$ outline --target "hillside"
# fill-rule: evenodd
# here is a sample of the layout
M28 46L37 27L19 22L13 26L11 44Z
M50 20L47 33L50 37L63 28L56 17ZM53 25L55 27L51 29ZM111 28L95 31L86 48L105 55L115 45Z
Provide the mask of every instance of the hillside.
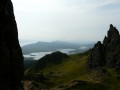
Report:
M36 64L35 62L33 66L32 64L32 67L26 72L28 73L30 73L33 72L31 73L35 72L35 73L39 71L42 71L45 67L46 69L47 65L51 64L52 65L56 65L62 63L62 60L69 57L67 56L69 55L59 52L60 51L55 51L57 52L54 52L50 54L48 54L43 57L37 61L36 60Z
M59 86L64 84L66 85L75 80L80 79L81 74L82 75L85 75L87 71L86 69L85 69L88 56L87 52L86 54L76 55L72 55L68 57L70 58L64 58L66 59L62 60L62 63L56 64L51 64L51 62L47 63L46 67L42 68L44 69L37 68L36 69L34 65L30 68L27 70L26 69L25 75L28 77L30 74L32 77L32 74L36 75L41 74L41 70L42 72L42 74L47 78L48 78L50 79L46 82L49 83L50 86L47 87L52 88L58 88L55 86ZM41 60L41 58L38 62L38 64L34 64L38 66L39 63L40 65ZM35 75L34 77L36 77Z
M31 66L37 61L32 59L34 58L24 58L24 68L25 70L31 67Z
M93 70L92 71L87 68L87 61L89 56L89 52L91 51L89 51L82 54L80 54L70 55L69 58L64 58L66 59L62 60L62 63L56 64L47 63L46 67L45 67L42 69L32 67L27 70L26 70L25 74L27 79L26 78L26 83L27 81L35 83L40 87L42 87L38 85L45 85L43 86L47 88L43 90L119 90L120 86L119 85L120 81L117 76L118 76L116 71L114 69L105 67L99 71ZM36 87L35 84L34 87ZM44 76L44 80L43 78Z

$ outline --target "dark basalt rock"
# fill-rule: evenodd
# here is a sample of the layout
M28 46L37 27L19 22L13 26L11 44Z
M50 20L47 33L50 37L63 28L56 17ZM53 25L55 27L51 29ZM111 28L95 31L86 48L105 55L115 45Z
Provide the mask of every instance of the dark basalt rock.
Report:
M21 49L19 43L18 38L18 34L16 21L14 16L13 7L11 0L0 0L0 90L18 90L19 88L20 83L23 76L23 57Z
M89 62L89 67L92 68L100 67L104 65L105 64L103 50L103 46L99 40L97 44L96 43L93 49L92 50L92 55L91 53L90 58L88 64Z
M98 68L106 65L106 66L115 68L119 70L120 68L120 37L119 32L111 23L110 28L108 32L106 37L105 35L104 41L103 39L103 44L100 43L102 42L99 42L96 44L95 45L91 52L90 57L88 61L88 64L89 68Z
M116 28L115 26L114 28L112 24L111 23L110 28L108 32L108 36L109 38L113 38L119 36L119 33L117 29Z

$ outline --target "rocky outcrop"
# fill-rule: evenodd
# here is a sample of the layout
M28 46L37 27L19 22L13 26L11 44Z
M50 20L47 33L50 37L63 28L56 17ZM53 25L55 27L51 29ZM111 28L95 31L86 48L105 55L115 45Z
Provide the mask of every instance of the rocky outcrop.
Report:
M102 44L101 43L100 41L96 44L95 45L91 52L90 57L88 61L88 64L90 68L98 68L106 65L106 66L115 68L119 70L120 68L120 38L119 31L115 28L117 27L114 27L111 23L110 28L107 33L107 37L106 35L105 37Z
M18 38L18 34L16 21L14 16L13 7L11 0L0 0L0 90L18 90L20 85L21 80L23 76L23 58L21 49L19 43Z
M33 81L26 81L28 80L24 81L24 89L27 90L49 90L46 86L40 83Z
M89 67L92 68L100 67L104 65L105 64L103 50L103 46L99 40L96 45L95 43L94 49L93 47L92 51L92 55L91 53L89 61L88 64L89 62Z

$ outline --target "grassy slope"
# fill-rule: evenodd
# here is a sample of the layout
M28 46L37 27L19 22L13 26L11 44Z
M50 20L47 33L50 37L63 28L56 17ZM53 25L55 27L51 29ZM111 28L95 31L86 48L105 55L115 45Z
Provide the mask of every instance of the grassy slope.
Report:
M49 85L52 87L54 87L62 85L68 85L75 80L80 80L89 81L93 81L93 79L91 79L92 77L96 75L96 73L94 72L90 73L87 68L87 63L88 55L84 54L78 54L76 55L70 55L70 57L68 59L64 60L64 62L58 65L51 65L49 64L43 71L45 76L49 78L50 82L51 82L53 83Z
M52 81L57 84L61 83L62 85L62 83L65 84L69 83L69 82L77 79L81 79L85 77L82 75L85 75L87 71L86 70L84 67L85 67L86 63L87 56L79 58L81 57L78 55L72 55L66 60L65 61L65 62L61 64L52 66L52 65L49 66L44 69L43 71L46 76L51 77ZM50 74L51 73L53 74ZM83 77L80 77L81 76Z
M117 72L112 68L106 68L107 72L108 70L109 75L102 78L105 78L103 79L105 83L106 82L108 84L109 88L109 90L120 90L120 79L115 78L117 77Z
M58 90L57 86L64 85L70 85L73 81L77 80L81 80L89 82L87 84L83 85L81 85L85 87L81 87L80 85L73 87L70 89L67 90L96 90L96 89L98 90L119 90L120 88L120 80L116 79L117 74L114 69L108 68L106 68L106 69L109 74L109 75L104 74L102 75L96 71L88 71L87 66L88 54L85 53L83 54L70 55L70 57L68 59L64 60L64 62L60 64L56 65L50 64L48 64L46 68L43 69L43 73L45 76L45 77L49 78L49 82L50 82L49 84L50 88L55 89L53 90ZM107 85L110 88L108 89L106 88ZM38 71L37 73L39 73Z

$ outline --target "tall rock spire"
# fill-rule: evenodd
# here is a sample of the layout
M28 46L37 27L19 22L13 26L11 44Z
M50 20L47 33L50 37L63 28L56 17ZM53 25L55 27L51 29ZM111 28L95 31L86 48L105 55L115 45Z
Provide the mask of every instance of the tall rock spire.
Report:
M110 28L108 32L108 36L109 38L113 38L119 36L119 33L117 29L116 30L116 26L115 28L112 24L110 24Z
M108 36L106 38L106 35L103 41L103 44L102 44L99 42L96 44L95 45L91 52L90 57L88 61L88 64L90 68L97 68L102 67L106 65L106 66L115 68L120 71L120 36L118 31L111 23L110 28L108 32Z
M19 90L20 83L23 77L24 70L23 69L23 57L21 48L19 44L18 38L18 34L16 21L14 15L13 9L13 5L11 1L12 0L0 0L0 90Z

